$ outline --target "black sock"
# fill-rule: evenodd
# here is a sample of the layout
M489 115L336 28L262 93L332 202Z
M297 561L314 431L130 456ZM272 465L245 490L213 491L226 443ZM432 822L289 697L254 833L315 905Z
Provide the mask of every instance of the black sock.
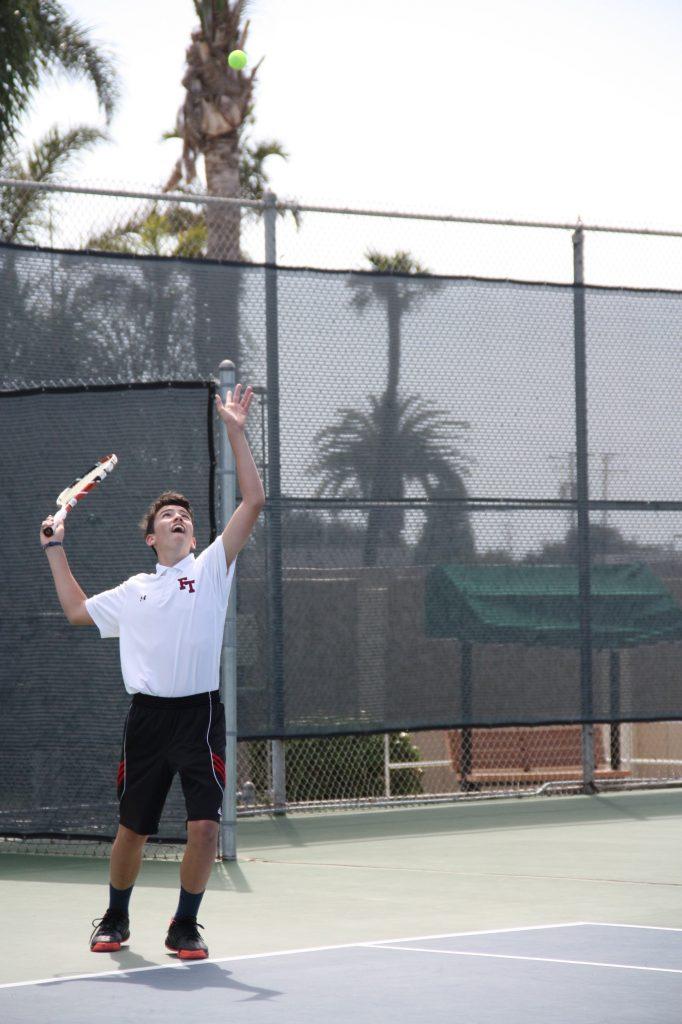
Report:
M133 885L126 889L118 889L109 884L110 896L109 909L115 910L123 913L127 915L128 911L131 894L133 889Z
M178 906L175 914L175 918L187 918L195 920L204 894L203 892L197 894L189 893L181 886Z

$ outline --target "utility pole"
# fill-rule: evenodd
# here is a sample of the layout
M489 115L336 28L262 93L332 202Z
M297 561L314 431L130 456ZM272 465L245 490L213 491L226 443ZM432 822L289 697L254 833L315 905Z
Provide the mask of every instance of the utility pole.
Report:
M566 476L559 484L559 498L575 503L577 491L576 478L576 450L569 450L561 455L548 455L550 461L565 463L566 471ZM577 530L577 511L574 504L567 512L567 529L569 534ZM588 452L588 458L594 457L594 452Z
M604 502L608 501L609 478L614 472L622 474L627 474L627 469L611 470L610 465L613 460L621 457L622 453L614 452L602 452L600 454L602 461L602 499ZM605 531L608 526L608 511L605 507L602 511L602 526Z
M566 469L566 478L559 483L559 497L574 502L576 498L576 451L572 450L560 455L548 457L550 461L564 462ZM627 469L612 469L611 465L614 460L622 457L622 453L616 452L588 452L588 458L600 457L602 464L602 476L601 499L606 503L609 499L609 484L611 477L615 474L627 474ZM570 509L568 513L568 522L569 530L576 530L576 509ZM602 518L601 525L605 530L608 525L608 511L605 507L602 511Z

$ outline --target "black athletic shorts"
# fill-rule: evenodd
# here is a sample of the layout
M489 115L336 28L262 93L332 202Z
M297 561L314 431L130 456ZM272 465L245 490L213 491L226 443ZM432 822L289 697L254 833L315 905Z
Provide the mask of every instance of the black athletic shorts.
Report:
M225 780L225 751L226 741L224 707L220 702L218 690L188 697L164 698L135 693L125 722L117 783L121 824L142 836L158 833L161 815L174 775L179 773L187 811L187 820L220 820Z

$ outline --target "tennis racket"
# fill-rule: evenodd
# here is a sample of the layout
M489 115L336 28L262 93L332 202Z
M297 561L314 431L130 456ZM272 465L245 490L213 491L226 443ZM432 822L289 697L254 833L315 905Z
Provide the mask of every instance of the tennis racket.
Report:
M56 500L59 510L54 517L52 526L44 527L43 534L48 537L53 535L54 529L66 516L71 509L113 471L118 461L116 454L111 454L101 459L88 471L60 493Z

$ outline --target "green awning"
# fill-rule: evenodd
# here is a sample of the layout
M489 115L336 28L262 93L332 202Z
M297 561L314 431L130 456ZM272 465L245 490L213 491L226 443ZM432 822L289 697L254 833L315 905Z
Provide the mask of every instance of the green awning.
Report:
M427 576L425 607L426 634L430 637L447 637L479 644L493 643L542 645L566 647L579 646L579 617L578 570L571 566L478 566L446 565L433 568ZM592 640L595 647L620 648L682 639L682 609L660 580L643 564L592 566L591 573Z

